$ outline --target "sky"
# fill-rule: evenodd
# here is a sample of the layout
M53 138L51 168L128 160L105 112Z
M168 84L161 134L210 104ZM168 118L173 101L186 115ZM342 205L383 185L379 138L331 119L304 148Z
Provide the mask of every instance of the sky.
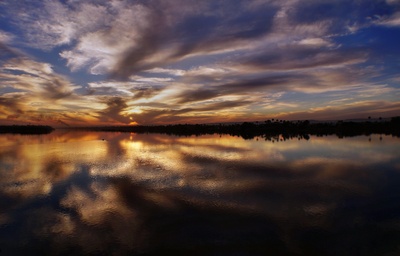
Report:
M71 126L104 125L200 123L247 121L261 121L271 119L297 120L301 119L322 120L400 116L400 0L126 0L42 0L2 0L0 4L0 124L47 124L58 127Z

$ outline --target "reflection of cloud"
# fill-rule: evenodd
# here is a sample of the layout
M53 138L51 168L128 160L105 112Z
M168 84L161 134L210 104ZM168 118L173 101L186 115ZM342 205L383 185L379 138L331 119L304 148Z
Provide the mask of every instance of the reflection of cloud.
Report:
M198 137L176 137L157 134L100 133L57 131L44 137L36 136L7 135L0 137L0 199L2 210L0 222L14 227L13 220L18 227L7 234L11 239L5 249L17 247L17 238L22 231L28 238L26 244L36 241L39 247L45 244L54 255L62 252L109 253L116 252L122 254L165 251L165 245L186 252L205 247L214 249L216 237L224 237L224 243L230 249L238 244L246 250L254 245L241 242L244 234L257 244L264 244L272 237L281 244L283 254L304 243L304 232L325 232L342 242L341 232L346 233L353 217L361 221L369 218L369 211L359 205L374 206L382 196L381 192L387 183L393 190L398 187L395 181L389 185L386 176L398 170L397 139L382 135L382 140L377 138L381 135L372 136L371 142L365 137L346 138L342 140L332 137L312 137L307 141L296 139L276 142L247 140L236 137L213 135ZM384 222L389 214L380 212ZM368 227L368 223L356 222L364 228ZM361 202L353 207L350 202ZM385 234L388 229L378 229Z
M39 195L49 195L52 191L54 183L55 184L69 178L72 174L76 172L76 163L71 161L90 163L92 159L101 159L107 154L107 150L104 148L105 144L97 138L95 141L81 141L85 138L79 137L79 142L71 140L66 144L62 137L49 142L45 144L40 144L40 139L31 141L27 138L22 136L12 136L8 138L1 137L0 140L3 147L0 148L0 173L2 188L2 192L13 197L26 198L35 197ZM24 140L24 144L19 142ZM23 161L18 161L18 159L23 159Z
M121 218L134 218L135 214L126 207L119 197L118 193L114 189L110 187L105 189L96 184L92 184L90 192L96 196L94 197L90 194L88 194L84 191L82 191L75 187L72 187L68 193L67 197L61 201L61 205L68 208L76 209L79 214L82 221L90 225L98 225L105 221L103 220L109 216L106 215L117 215Z

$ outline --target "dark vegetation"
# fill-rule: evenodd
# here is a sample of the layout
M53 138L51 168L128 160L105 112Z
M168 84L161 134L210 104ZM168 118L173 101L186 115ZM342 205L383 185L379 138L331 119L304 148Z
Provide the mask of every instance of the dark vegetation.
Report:
M49 126L39 125L18 125L6 126L2 125L4 126L0 126L0 134L8 133L17 134L46 134L50 133L55 129Z
M197 136L211 134L225 134L233 136L240 136L246 139L252 139L259 137L266 139L280 135L284 138L299 138L308 139L310 135L323 136L332 135L336 135L340 138L362 135L379 134L391 135L400 137L400 116L396 117L392 117L390 121L367 121L361 122L345 121L312 123L308 120L302 121L269 120L262 122L248 122L229 124L185 124L144 126L140 125L130 126L108 126L67 128L67 129L98 131L121 132L148 133L156 133L180 136L190 136L195 135ZM23 134L47 134L52 132L54 128L43 125L20 125L4 126L0 126L0 134L4 133Z
M396 136L400 136L400 117L394 117L389 121L367 121L361 122L343 121L320 123L312 123L308 120L302 121L297 121L269 120L262 122L249 122L230 124L185 124L167 125L145 126L138 125L136 126L120 126L73 128L74 129L82 129L94 131L126 132L143 133L157 133L181 136L190 136L195 135L197 136L209 134L228 134L234 136L240 136L246 139L252 139L256 137L261 137L266 139L280 135L284 138L292 138L296 137L306 139L311 135L323 136L330 135L336 135L340 138L360 135L383 134Z

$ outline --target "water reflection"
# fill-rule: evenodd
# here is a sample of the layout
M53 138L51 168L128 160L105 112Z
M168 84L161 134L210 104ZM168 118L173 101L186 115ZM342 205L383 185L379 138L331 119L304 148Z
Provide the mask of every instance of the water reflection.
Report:
M229 255L233 254L256 255L274 254L295 255L372 255L399 252L400 232L400 189L397 184L400 180L399 138L377 135L339 139L335 137L312 137L308 140L244 140L238 137L222 136L179 137L151 134L99 133L58 131L49 135L26 136L8 135L0 136L0 248L5 255L27 254L140 254Z

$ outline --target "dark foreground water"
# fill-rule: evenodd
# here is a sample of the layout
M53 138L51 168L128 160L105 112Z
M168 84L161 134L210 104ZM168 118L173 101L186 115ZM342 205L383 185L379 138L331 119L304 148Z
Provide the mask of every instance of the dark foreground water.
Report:
M243 255L400 255L400 138L377 135L339 139L335 137L312 137L308 140L296 138L284 141L277 137L267 142L262 139L248 140L226 136L176 137L151 134L69 132L57 131L49 135L24 136L20 135L0 135L0 255Z

